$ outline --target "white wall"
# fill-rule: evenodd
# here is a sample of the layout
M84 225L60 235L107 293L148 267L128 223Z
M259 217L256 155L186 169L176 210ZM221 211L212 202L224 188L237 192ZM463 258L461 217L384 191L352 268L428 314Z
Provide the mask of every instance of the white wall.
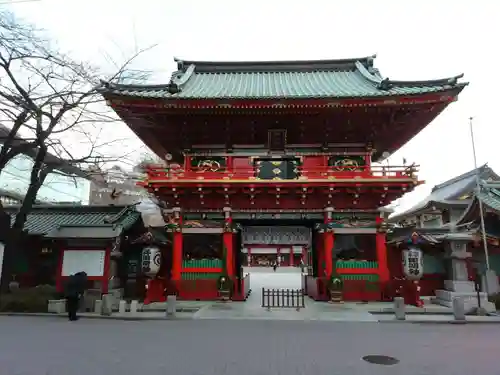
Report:
M90 181L80 177L72 178L57 174L51 173L46 179L45 183L38 192L37 199L41 201L60 202L80 202L88 205L90 189ZM29 157L22 155L13 159L0 174L0 188L13 191L24 195L29 187L30 175L33 163Z

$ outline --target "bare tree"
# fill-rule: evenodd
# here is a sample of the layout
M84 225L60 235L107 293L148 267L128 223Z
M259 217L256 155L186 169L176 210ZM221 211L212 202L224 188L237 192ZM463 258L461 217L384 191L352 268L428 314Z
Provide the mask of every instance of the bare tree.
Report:
M10 280L12 265L15 257L16 245L20 243L27 217L35 201L39 190L50 173L62 174L66 176L76 176L81 169L88 165L99 166L109 162L123 161L127 155L119 155L110 151L116 143L124 141L115 139L102 141L106 126L119 119L103 104L99 91L102 86L101 77L106 76L89 64L79 62L58 51L44 35L42 31L16 20L12 14L0 11L0 124L6 129L0 154L0 173L11 160L22 154L30 155L34 161L30 173L30 183L9 234L4 251L2 290L6 289ZM107 77L107 81L119 81L144 78L144 72L130 71L126 69L135 57L144 51L137 51L134 56L116 69L115 73Z

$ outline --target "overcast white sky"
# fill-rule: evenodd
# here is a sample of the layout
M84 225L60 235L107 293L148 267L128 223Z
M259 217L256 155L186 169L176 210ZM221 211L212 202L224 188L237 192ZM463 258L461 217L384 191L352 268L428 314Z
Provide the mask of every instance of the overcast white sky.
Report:
M378 0L324 0L292 1L274 0L234 1L222 0L98 0L42 0L9 5L16 15L49 31L63 49L72 53L76 58L89 60L101 66L109 65L105 53L122 62L136 50L159 44L136 61L134 67L155 71L155 81L165 82L175 68L173 57L203 60L254 60L344 58L377 54L376 65L384 76L394 79L431 79L451 76L464 72L466 81L470 82L457 103L453 104L436 120L391 158L392 163L400 165L403 158L421 165L420 177L428 183L405 197L399 209L407 208L424 197L433 185L473 168L472 152L467 119L474 116L478 163L488 163L500 173L500 161L497 155L499 135L497 113L498 56L495 35L500 36L499 3L491 0L426 0L414 1Z

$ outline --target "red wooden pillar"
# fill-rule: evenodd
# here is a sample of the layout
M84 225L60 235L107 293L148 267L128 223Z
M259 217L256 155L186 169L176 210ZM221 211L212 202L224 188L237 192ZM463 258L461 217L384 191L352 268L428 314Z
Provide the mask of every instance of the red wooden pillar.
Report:
M235 277L234 262L234 251L233 247L234 241L234 235L232 227L231 209L226 207L224 209L225 215L225 219L223 237L223 246L225 247L226 263L226 267L227 275L231 278Z
M326 228L324 234L324 254L325 260L324 258L325 266L325 274L328 278L332 275L333 269L333 256L334 238L334 234L333 229Z
M293 245L290 249L290 253L289 266L294 266L294 250Z
M54 250L58 251L59 253L58 258L59 256L58 262L56 278L56 288L57 292L61 292L61 294L64 290L63 269L63 263L65 247L61 241L57 241L56 245L54 246Z
M111 268L111 246L110 246L106 248L105 252L104 273L102 279L102 281L101 290L103 294L107 294L109 291L110 274Z
M173 241L172 264L172 280L176 285L181 279L182 266L183 258L183 244L182 223L182 219L180 213L179 209L174 212L176 225L173 229Z
M333 257L334 237L334 233L332 228L328 228L328 224L331 222L331 218L333 209L328 207L325 211L325 217L324 219L325 227L323 235L324 249L324 262L325 266L324 273L326 277L331 277L333 270Z
M376 234L376 252L377 256L378 268L380 282L384 283L389 281L390 277L387 255L386 238L386 232L383 226L383 220L380 216L376 220L377 231Z
M316 239L315 249L317 252L317 257L318 267L317 265L318 273L318 277L323 277L325 276L324 265L324 229L320 229L319 234Z
M191 171L191 156L189 155L185 155L184 158L184 163L183 168L185 172L190 171Z

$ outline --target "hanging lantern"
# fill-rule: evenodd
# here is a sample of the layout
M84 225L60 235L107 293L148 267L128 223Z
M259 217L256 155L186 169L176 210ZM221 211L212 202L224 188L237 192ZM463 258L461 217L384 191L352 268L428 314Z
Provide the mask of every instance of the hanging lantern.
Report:
M416 247L412 246L402 252L403 270L405 275L407 279L412 280L416 280L420 279L423 275L424 268L423 261L423 254L421 250Z
M161 250L156 247L148 247L143 249L142 254L142 272L147 276L151 277L156 276L160 269L161 263Z

